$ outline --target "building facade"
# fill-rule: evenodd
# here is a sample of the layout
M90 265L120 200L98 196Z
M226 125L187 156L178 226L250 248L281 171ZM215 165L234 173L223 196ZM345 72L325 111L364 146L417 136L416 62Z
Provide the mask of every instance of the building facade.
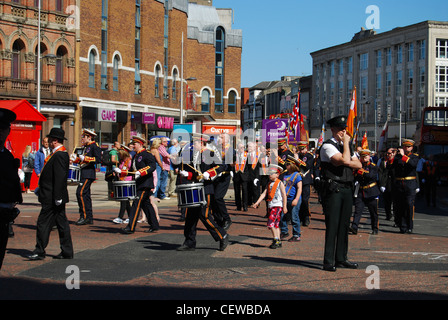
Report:
M52 127L59 127L64 129L68 140L67 145L70 150L73 146L75 111L78 103L76 89L76 50L75 31L70 25L70 14L65 10L75 5L75 0L41 0L40 19L41 23L40 46L40 56L38 52L39 41L38 32L39 9L37 0L5 0L0 2L0 100L13 100L26 99L36 108L38 104L37 92L40 84L40 112L48 119L43 124L42 133L45 137ZM38 61L40 57L40 82L38 82Z
M354 36L350 42L324 49L311 53L313 61L313 93L311 99L312 115L310 121L312 128L311 136L318 136L322 125L325 121L337 115L348 114L353 87L357 88L358 116L360 123L360 134L367 132L370 148L375 151L383 125L389 119L388 145L396 145L400 137L414 138L420 120L423 108L429 106L448 106L448 84L446 75L448 70L448 22L427 21L404 27L396 28L390 31L378 34L371 30L362 30ZM402 124L400 128L400 116Z
M91 128L99 133L99 141L102 146L111 145L115 140L125 144L134 134L147 138L156 135L170 136L174 123L197 121L239 125L239 99L241 71L241 32L235 32L215 7L191 4L186 0L158 0L125 2L117 0L78 0L80 21L79 30L77 35L79 71L79 106L76 129L79 135L81 128Z

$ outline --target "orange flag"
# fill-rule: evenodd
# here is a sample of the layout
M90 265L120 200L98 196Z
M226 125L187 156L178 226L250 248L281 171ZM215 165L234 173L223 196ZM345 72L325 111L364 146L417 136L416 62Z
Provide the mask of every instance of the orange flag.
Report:
M363 150L368 149L369 149L367 137L367 132L365 132L365 133L362 140L361 146Z
M357 116L357 103L356 92L356 88L355 86L352 93L352 97L350 109L347 121L347 132L352 138L354 137L355 127L354 123Z

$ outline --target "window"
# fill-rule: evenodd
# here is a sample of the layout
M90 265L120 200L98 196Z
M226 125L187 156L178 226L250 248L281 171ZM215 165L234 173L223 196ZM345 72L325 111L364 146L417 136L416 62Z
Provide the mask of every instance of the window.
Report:
M443 93L447 93L448 91L448 66L436 66L436 92Z
M101 89L107 89L107 53L108 31L108 0L102 0L102 19L101 42Z
M67 49L62 46L58 48L56 56L56 83L63 83L64 81L64 71L66 67L67 55Z
M56 11L61 12L63 11L63 0L56 0Z
M376 97L379 98L381 97L382 91L382 74L377 74L376 77Z
M386 92L386 97L390 97L391 95L392 78L392 76L391 72L387 72L386 75L386 85L385 90L386 88L385 94Z
M94 50L91 50L89 54L89 87L91 88L95 88L95 66L96 54Z
M343 75L344 73L344 64L343 60L340 60L338 64L339 66L339 75Z
M420 94L424 94L425 92L425 67L423 66L419 68L419 92Z
M201 99L201 104L202 112L209 112L210 96L210 92L206 89L205 88L202 92Z
M436 58L443 59L447 59L448 57L448 40L442 39L437 39L436 46Z
M413 94L414 86L414 77L413 70L411 69L408 70L407 88L407 92L410 96L411 95Z
M414 60L414 44L412 43L411 43L407 44L408 53L407 56L407 61L409 62L413 62Z
M391 48L387 48L385 49L386 53L386 66L390 66L392 63L392 52Z
M368 53L365 53L360 55L360 70L367 70L368 68Z
M396 64L401 64L402 62L402 58L403 54L402 45L399 45L395 47L396 55Z
M223 27L218 27L216 31L216 37L215 60L215 112L220 113L224 112L223 107L223 99L224 77L224 61L225 39L225 35Z
M353 58L351 57L350 56L347 60L347 70L349 71L347 71L350 75L353 71Z
M13 45L12 52L11 75L13 79L21 79L22 73L22 67L24 60L25 47L24 43L20 40L16 40Z
M395 90L396 88L395 94L398 98L398 96L401 96L402 92L402 71L398 71L397 70L396 75Z
M165 76L163 82L163 96L166 100L167 99L169 98L168 89L168 76L167 78L168 72L168 46L169 40L168 42L169 32L169 1L165 0L164 5L164 59L164 74Z
M377 68L381 68L382 66L382 52L381 50L377 50L376 53L376 66Z
M361 99L367 99L368 97L368 81L366 76L362 76L360 79L360 89Z
M119 74L119 69L120 57L117 55L115 55L113 61L113 91L119 92L119 84L118 80Z
M134 94L139 95L141 94L141 87L140 64L140 42L141 20L141 0L136 0L135 24L135 64L134 87Z
M419 59L422 60L426 59L426 40L422 40L418 42L419 46Z
M159 98L159 89L160 73L161 69L159 65L156 66L155 79L155 97Z
M40 72L41 80L43 80L44 72L44 65L42 62L42 57L46 55L48 52L48 50L45 44L43 43L42 42L40 47L41 54L40 58L41 56ZM34 71L35 69L34 76L37 82L38 59L38 47L36 44L35 53L35 66Z
M177 99L177 88L178 72L179 71L175 70L173 72L172 89L172 99L175 100Z
M336 62L332 61L330 63L330 77L334 77L335 73L335 63Z
M233 91L232 90L229 94L228 101L228 112L231 113L236 113L236 93Z

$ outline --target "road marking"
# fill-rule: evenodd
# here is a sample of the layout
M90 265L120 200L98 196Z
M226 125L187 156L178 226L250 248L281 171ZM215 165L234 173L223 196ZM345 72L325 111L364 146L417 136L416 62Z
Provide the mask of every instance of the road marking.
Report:
M402 252L384 251L375 251L376 253L395 254L406 254L416 256L433 256L429 258L431 259L429 260L438 260L446 258L448 258L448 253L440 253L420 252Z

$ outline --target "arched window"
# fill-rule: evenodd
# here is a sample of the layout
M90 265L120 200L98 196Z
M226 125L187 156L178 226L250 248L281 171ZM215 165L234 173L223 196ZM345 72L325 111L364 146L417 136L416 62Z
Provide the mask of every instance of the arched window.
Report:
M56 54L56 83L63 83L65 79L64 78L65 68L66 70L67 64L67 54L68 54L67 50L64 46L60 46L57 51Z
M202 92L201 97L201 106L202 112L209 112L210 98L210 93L208 89L204 89Z
M178 72L176 68L173 72L172 89L172 96L173 100L177 100L177 88Z
M91 50L89 54L89 87L94 88L95 88L95 64L96 54L94 50Z
M22 75L22 66L24 61L25 47L24 42L23 44L22 40L19 39L14 42L12 49L11 77L14 79L20 79Z
M159 97L159 88L160 74L161 70L160 65L158 65L156 66L155 77L155 97Z
M231 91L229 92L228 101L228 112L231 113L236 113L236 95L235 91Z
M218 27L216 31L216 35L215 58L215 113L223 113L223 98L224 76L224 62L225 34L223 27Z
M48 50L45 44L41 42L40 47L40 55L41 59L40 70L41 80L48 80L48 78L44 78L44 69L45 71L44 64L42 58L43 57L48 54ZM36 44L35 53L35 70L34 75L36 81L37 79L38 59L38 47Z
M115 55L113 61L113 91L119 91L118 89L118 85L119 67L120 59L119 55Z

